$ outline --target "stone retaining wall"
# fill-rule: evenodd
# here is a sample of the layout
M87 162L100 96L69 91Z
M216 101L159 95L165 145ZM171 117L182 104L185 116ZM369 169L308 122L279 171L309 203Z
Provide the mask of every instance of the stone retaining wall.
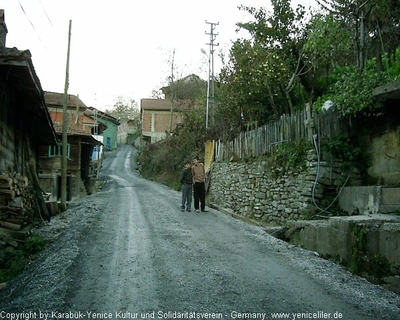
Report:
M265 160L255 160L251 162L213 162L211 169L208 199L210 203L232 210L236 214L252 219L282 225L288 220L305 219L321 211L317 208L328 206L326 194L331 193L336 194L346 178L342 169L342 163L337 161L318 161L315 151L309 150L305 165L286 170L280 164L272 166ZM318 182L315 186L317 172L319 176Z
M399 242L400 218L396 216L370 214L353 216L354 212L341 212L346 216L319 220L306 220L313 216L327 214L322 209L330 208L332 203L339 204L338 198L343 191L345 184L360 185L359 175L355 169L350 176L344 171L342 162L326 160L319 162L315 154L310 151L307 157L306 165L285 171L282 166L271 166L264 160L255 160L251 162L214 162L211 169L208 200L220 210L249 221L257 221L280 226L271 228L276 237L284 230L282 238L308 250L315 251L325 257L339 260L348 267L358 264L362 275L375 282L383 284L388 289L400 294L399 286L400 278ZM355 259L358 238L354 235L355 225L365 230L364 246L358 254L359 260ZM314 183L318 174L318 184Z

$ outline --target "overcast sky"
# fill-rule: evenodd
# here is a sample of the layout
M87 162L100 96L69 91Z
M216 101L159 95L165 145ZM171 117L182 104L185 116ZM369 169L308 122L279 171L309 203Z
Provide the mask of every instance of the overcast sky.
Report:
M111 1L99 0L2 0L0 8L5 10L5 19L8 30L6 46L31 51L33 63L37 74L45 91L64 92L67 55L69 21L72 21L69 69L69 94L78 95L85 104L103 110L113 106L118 96L133 98L139 105L140 99L151 97L152 92L168 84L167 79L171 74L171 63L174 51L174 76L178 78L194 73L206 80L208 67L207 56L202 53L201 48L208 52L210 25L205 22L219 23L214 30L218 34L214 43L220 43L215 52L227 52L232 40L248 36L244 32L237 34L235 23L250 21L250 16L238 9L239 5L270 8L270 0L205 0L199 1L177 0L115 0ZM218 56L215 54L216 72L220 65ZM311 0L297 0L307 5Z

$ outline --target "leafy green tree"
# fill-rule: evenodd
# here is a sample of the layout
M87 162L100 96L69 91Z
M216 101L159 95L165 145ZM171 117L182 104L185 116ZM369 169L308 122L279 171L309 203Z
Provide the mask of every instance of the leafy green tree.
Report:
M112 109L108 110L108 108L105 112L122 121L130 119L133 119L139 116L139 110L137 104L135 100L131 98L127 98L122 96L119 96L116 100L114 105Z
M269 103L276 108L272 91L270 82L274 80L269 78L263 71L263 64L267 67L264 57L264 51L258 52L256 48L247 40L238 40L234 44L230 51L230 60L221 71L220 78L220 88L218 110L220 120L228 117L232 124L242 128L257 121L262 122L272 116L279 114L276 109L274 111L266 107Z
M164 93L166 97L170 97L173 91L176 100L188 101L194 104L198 98L205 94L206 87L207 83L198 76L194 74L191 74L170 84L170 85L162 88L161 91Z
M309 81L307 77L307 73L306 62L303 55L303 45L306 35L308 21L304 6L299 5L293 10L290 0L271 0L271 4L273 9L271 14L264 8L256 9L252 7L241 6L241 10L246 10L255 18L255 22L243 23L239 23L238 26L246 30L251 34L255 44L259 44L260 48L270 51L269 57L276 58L267 60L268 64L267 72L276 76L278 81L275 86L278 86L278 91L286 102L290 112L293 112L293 105L292 98L289 94L296 84L296 79L299 79L304 88L310 92Z
M296 10L292 9L289 0L280 1L272 0L273 13L269 13L265 8L258 8L242 6L239 8L253 15L254 21L245 23L238 23L239 28L246 30L251 34L251 40L238 39L233 45L230 51L229 56L220 74L221 100L219 107L224 114L232 118L232 125L236 125L240 129L258 126L277 118L284 113L293 113L297 105L304 101L303 96L312 92L312 87L307 77L306 62L302 47L304 43L306 26L305 21L306 13L303 6L299 5Z
M306 40L303 47L303 55L308 64L310 82L312 94L310 101L315 96L320 96L328 87L332 72L339 66L354 65L352 45L352 35L351 31L343 20L337 20L333 14L324 15L322 14L316 14L311 20Z
M400 37L400 7L397 0L317 0L323 9L334 15L343 21L349 27L353 34L353 45L356 64L361 73L364 69L365 63L367 59L376 55L378 67L382 68L381 61L381 55L387 52L394 53L398 45Z
M319 109L325 100L333 100L343 115L356 116L377 116L381 114L381 105L374 99L372 92L375 87L392 80L396 69L395 54L390 52L394 46L399 47L389 37L399 37L399 6L390 1L370 0L357 1L341 0L318 0L327 15L321 14L315 16L312 22L312 28L313 32L309 34L305 47L305 51L314 67L314 71L318 85L321 90L315 106ZM322 73L323 69L326 69L326 74ZM394 33L386 32L389 30ZM385 52L386 48L390 50Z

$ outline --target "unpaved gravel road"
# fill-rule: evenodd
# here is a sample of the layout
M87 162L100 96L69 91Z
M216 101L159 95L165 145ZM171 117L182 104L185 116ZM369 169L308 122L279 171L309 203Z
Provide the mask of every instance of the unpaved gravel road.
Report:
M47 318L106 319L201 319L207 317L234 319L347 319L351 320L380 319L400 320L400 296L352 275L339 266L319 258L312 253L292 246L270 236L259 228L234 219L212 209L208 213L183 212L179 210L180 194L162 185L142 179L135 169L135 150L129 146L120 146L118 150L108 153L100 175L104 183L103 191L71 204L67 211L53 218L52 222L34 231L50 240L50 245L26 268L25 272L0 293L0 319Z

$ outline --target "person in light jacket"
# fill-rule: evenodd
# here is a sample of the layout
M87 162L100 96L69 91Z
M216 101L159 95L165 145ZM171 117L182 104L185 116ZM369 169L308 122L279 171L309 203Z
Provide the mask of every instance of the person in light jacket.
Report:
M193 180L194 200L194 207L196 212L199 212L199 208L202 212L207 212L207 210L205 210L205 171L204 164L199 161L199 157L195 157L193 160L192 173Z

